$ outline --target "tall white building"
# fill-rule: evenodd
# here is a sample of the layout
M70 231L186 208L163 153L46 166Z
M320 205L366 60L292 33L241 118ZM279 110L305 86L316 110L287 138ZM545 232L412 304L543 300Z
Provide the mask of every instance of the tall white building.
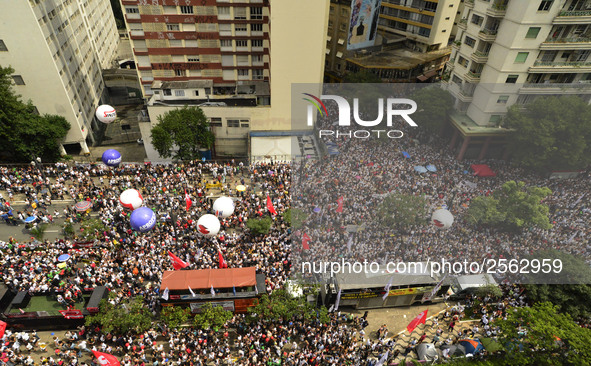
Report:
M114 17L109 0L23 0L3 2L0 23L0 65L14 68L14 90L26 100L30 99L40 114L56 114L64 117L70 122L71 127L62 145L79 144L82 152L88 152L87 142L93 142L92 129L95 109L100 103L104 88L101 69L109 67L116 54L119 39Z
M525 104L542 95L578 94L589 98L591 92L591 0L534 0L530 1L510 0L466 0L462 19L459 24L460 30L446 69L448 73L447 89L456 97L456 107L461 112L453 116L452 123L455 129L451 147L456 150L458 159L466 157L482 159L502 152L503 136L507 131L502 128L502 121L509 106L516 103Z

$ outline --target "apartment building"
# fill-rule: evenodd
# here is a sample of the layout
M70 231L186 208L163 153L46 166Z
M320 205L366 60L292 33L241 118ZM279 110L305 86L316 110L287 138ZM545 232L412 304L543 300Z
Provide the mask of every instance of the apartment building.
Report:
M91 143L95 140L91 132L96 125L94 113L102 98L104 87L100 69L109 67L116 54L119 39L112 10L109 0L31 0L27 1L9 1L2 4L3 15L0 24L0 64L14 68L14 90L26 100L30 99L38 112L61 115L70 122L71 128L62 144L62 153L66 154L66 150L88 152L87 142Z
M588 99L591 94L591 0L538 0L532 1L502 0L465 0L465 9L459 25L460 31L457 42L453 46L452 56L446 67L446 87L455 96L458 113L454 115L451 122L454 130L451 146L456 151L458 160L466 157L482 159L491 156L502 156L504 135L508 132L501 126L508 107L516 103L525 104L540 96L549 95L576 94Z
M430 81L439 74L451 52L449 43L460 2L459 0L426 1L410 0L383 0L379 1L363 0L331 0L327 33L325 76L325 82L341 82L346 74L367 70L375 74L385 82L419 82ZM377 33L371 42L364 42L362 47L351 47L351 40L358 38L356 25L373 10L377 12L368 27L369 31Z
M121 0L132 45L143 94L147 101L150 123L140 125L150 161L160 160L150 148L150 129L163 113L184 105L195 105L202 108L216 137L215 152L217 156L281 156L286 160L290 158L291 138L285 135L291 128L291 108L298 108L291 103L291 83L314 83L321 87L329 1L307 0L295 1L273 0L188 0L181 3L169 0Z

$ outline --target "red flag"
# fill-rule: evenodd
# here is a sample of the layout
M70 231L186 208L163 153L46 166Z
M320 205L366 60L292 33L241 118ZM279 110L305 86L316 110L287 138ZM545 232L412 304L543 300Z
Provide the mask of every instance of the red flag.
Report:
M272 201L270 197L271 196L267 196L267 207L269 211L272 215L277 215L277 213L274 207L273 206Z
M419 314L408 324L407 329L411 334L419 324L425 324L428 310L425 310Z
M192 202L189 195L188 196L187 192L185 188L185 196L186 206L186 210L188 211L192 204Z
M178 257L169 251L168 252L169 256L172 262L172 263L174 270L178 270L187 267L189 264L183 261Z
M308 243L311 239L307 233L305 233L303 234L302 245L304 250L309 250L310 248L308 244Z
M116 357L110 354L105 353L92 350L93 354L97 358L99 365L104 366L119 366L120 364Z
M219 264L219 268L228 268L228 266L222 255L222 253L218 248L218 256Z
M3 321L0 321L0 340L3 337L7 326L7 323Z
M342 196L337 200L338 206L335 212L342 213L343 211L343 205L344 197Z

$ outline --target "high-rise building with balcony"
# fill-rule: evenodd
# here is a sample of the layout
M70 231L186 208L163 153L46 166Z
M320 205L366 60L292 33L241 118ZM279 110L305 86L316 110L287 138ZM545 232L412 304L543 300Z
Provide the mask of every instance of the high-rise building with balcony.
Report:
M454 130L451 147L456 150L458 159L466 157L483 158L502 154L503 135L508 131L502 128L502 121L508 107L516 103L525 104L542 95L578 94L588 99L591 94L591 0L544 0L528 1L506 0L465 0L463 17L459 24L460 31L453 47L452 56L446 67L447 89L456 97L456 106L459 111L452 119Z
M0 65L14 68L14 90L26 100L30 99L40 114L56 114L66 118L72 125L62 145L67 148L72 144L72 151L88 152L87 142L91 143L95 140L91 132L96 125L95 110L100 103L105 89L100 69L108 68L116 55L119 38L111 6L109 0L30 0L28 1L9 1L2 4L2 20L0 24Z

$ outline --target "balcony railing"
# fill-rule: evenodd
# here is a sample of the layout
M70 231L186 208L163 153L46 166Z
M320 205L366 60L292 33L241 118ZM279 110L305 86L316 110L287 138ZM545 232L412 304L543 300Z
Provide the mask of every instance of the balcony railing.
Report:
M472 53L477 57L481 58L482 57L487 57L489 56L489 52L485 52L487 53L477 50Z
M465 6L469 7L473 7L474 5L474 0L465 0Z
M591 42L591 38L587 37L574 37L558 38L554 38L548 37L545 42L550 43L589 43Z
M591 88L591 83L583 81L576 83L529 83L523 84L523 88L561 88L582 89L587 89Z
M569 17L584 16L591 16L591 10L587 10L583 11L563 11L559 13L559 16Z
M591 61L586 61L566 62L557 62L551 61L553 62L543 61L535 61L533 66L559 67L590 67L591 65Z

